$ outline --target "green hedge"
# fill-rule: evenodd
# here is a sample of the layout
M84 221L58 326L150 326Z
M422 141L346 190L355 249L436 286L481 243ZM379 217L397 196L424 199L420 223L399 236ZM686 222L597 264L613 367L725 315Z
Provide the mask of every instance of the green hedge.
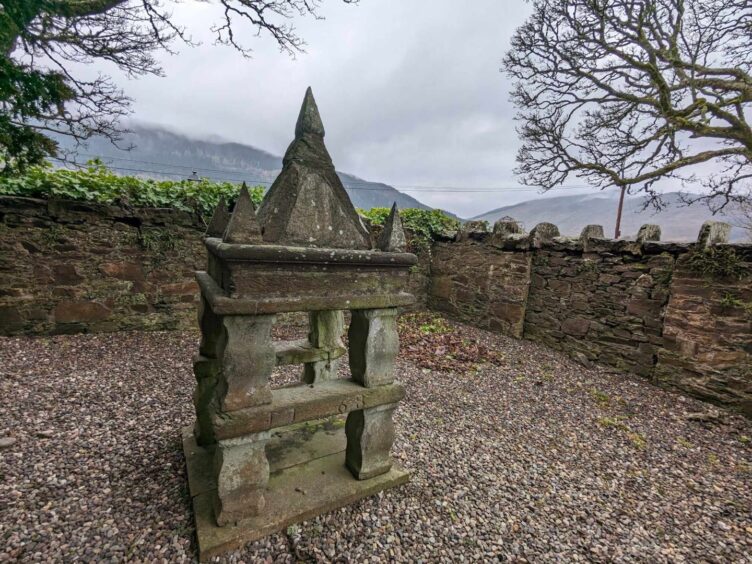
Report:
M414 208L407 208L398 210L404 226L422 239L429 240L435 240L440 234L459 229L460 224L458 220L437 209L431 210L426 210ZM380 226L384 224L390 213L391 209L378 207L367 210L358 209L359 213L373 224Z
M91 161L85 169L73 170L43 166L31 166L24 174L12 176L0 176L0 195L10 195L48 199L53 198L112 204L126 204L136 207L166 207L197 213L204 219L209 218L222 195L229 202L235 201L241 186L232 182L194 181L183 180L177 181L148 179L131 176L122 176L115 174L99 161ZM249 188L253 199L257 205L263 197L265 189L261 186Z
M50 165L29 167L24 174L9 176L0 175L0 195L10 195L48 199L52 198L112 204L126 204L136 207L166 207L197 213L207 222L222 195L228 203L235 201L241 185L229 182L199 181L164 181L115 174L99 161L94 159L85 169L77 170L54 168ZM425 210L409 208L399 210L404 226L422 239L431 240L441 233L457 229L460 223L440 210ZM357 211L375 225L383 225L390 212L390 208L373 208ZM260 204L266 189L260 185L250 188L251 195L256 205Z

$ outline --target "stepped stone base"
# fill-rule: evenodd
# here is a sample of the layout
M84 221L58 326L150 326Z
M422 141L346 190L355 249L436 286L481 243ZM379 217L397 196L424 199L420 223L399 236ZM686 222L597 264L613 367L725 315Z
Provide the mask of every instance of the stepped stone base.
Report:
M212 507L214 485L211 476L212 459L210 451L197 445L190 426L183 429L183 443L196 527L200 561L205 561L291 525L355 502L385 489L406 483L409 479L409 472L394 464L389 472L366 480L356 480L345 466L345 453L324 451L324 456L272 473L269 480L265 507L261 515L224 527L217 526Z

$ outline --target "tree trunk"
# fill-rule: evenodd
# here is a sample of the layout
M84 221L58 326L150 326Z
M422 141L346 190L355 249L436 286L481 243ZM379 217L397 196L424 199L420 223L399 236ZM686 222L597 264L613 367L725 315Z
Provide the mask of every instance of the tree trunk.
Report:
M614 238L619 239L621 235L621 221L623 209L624 197L625 197L626 185L620 186L620 191L621 189L618 207L616 220L615 233Z

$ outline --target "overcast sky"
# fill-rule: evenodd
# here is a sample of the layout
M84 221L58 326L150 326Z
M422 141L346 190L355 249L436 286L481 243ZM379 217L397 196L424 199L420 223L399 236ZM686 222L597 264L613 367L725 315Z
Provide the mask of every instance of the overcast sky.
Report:
M298 111L306 86L312 86L327 131L326 143L338 169L369 180L386 182L430 205L445 208L466 217L537 196L536 191L472 192L459 193L407 191L415 187L459 187L467 190L518 186L513 171L518 143L513 121L514 109L508 100L509 82L499 68L513 31L525 20L530 6L521 0L362 0L358 6L325 0L319 12L324 19L298 18L294 23L307 44L306 52L293 59L282 53L268 37L251 38L255 57L247 60L230 48L214 45L208 24L216 18L216 6L189 1L177 6L175 16L202 45L194 48L181 45L178 56L162 55L166 76L118 80L134 101L135 119L158 124L202 139L212 136L245 143L281 155L291 140ZM550 195L577 193L570 190Z

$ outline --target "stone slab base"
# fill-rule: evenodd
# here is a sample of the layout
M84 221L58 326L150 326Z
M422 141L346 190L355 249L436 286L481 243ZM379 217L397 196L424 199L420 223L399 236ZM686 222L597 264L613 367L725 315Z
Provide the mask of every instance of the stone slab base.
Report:
M388 488L406 483L409 479L409 472L395 465L388 473L366 480L356 480L345 467L344 451L327 455L271 474L266 495L266 507L261 515L243 521L234 526L218 527L214 519L212 504L213 486L210 473L211 465L211 452L196 445L190 428L183 429L183 442L196 527L200 561L204 561L284 528L294 523L306 520L349 504Z

